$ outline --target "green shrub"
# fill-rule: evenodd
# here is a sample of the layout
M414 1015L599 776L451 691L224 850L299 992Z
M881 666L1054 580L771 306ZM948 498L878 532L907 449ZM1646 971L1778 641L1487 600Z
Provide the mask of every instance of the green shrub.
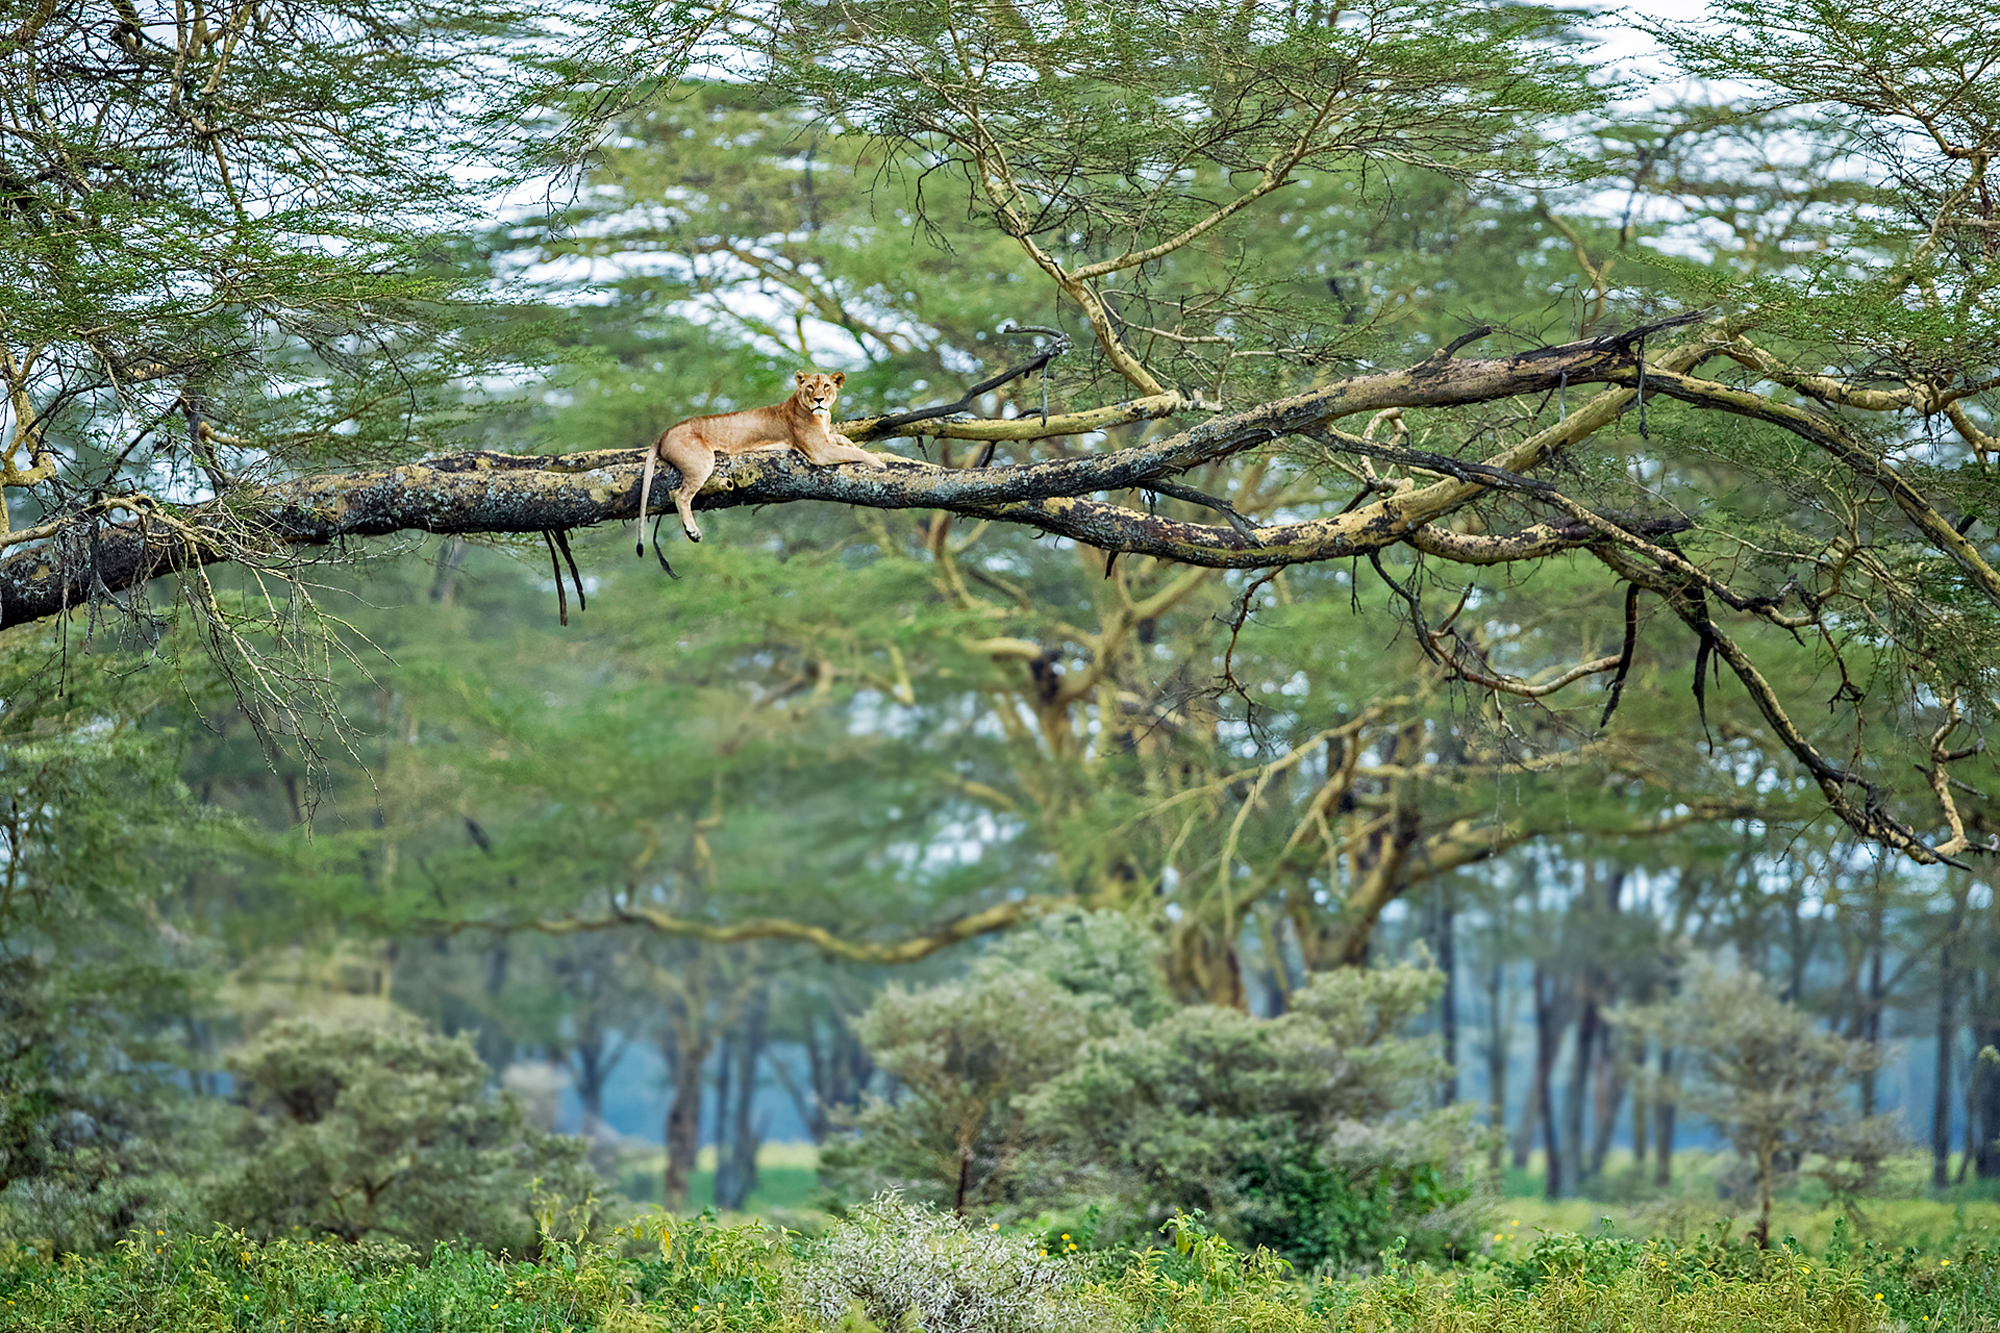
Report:
M1415 1254L1446 1259L1470 1252L1481 1215L1468 1159L1482 1145L1467 1108L1434 1111L1425 1104L1442 1066L1428 1043L1395 1035L1435 999L1440 978L1426 968L1344 969L1313 978L1279 1018L1261 1019L1227 1007L1176 1004L1167 991L1156 939L1123 917L1106 912L1051 917L982 958L965 978L917 991L889 988L857 1027L876 1064L899 1081L898 1101L872 1100L822 1152L824 1179L846 1199L894 1188L908 1197L1005 1221L1101 1208L1100 1236L1132 1242L1151 1234L1178 1208L1201 1209L1213 1225L1240 1244L1270 1246L1303 1267L1364 1265L1400 1234Z
M383 1238L422 1247L461 1237L494 1252L530 1253L537 1242L536 1197L560 1209L575 1208L593 1194L596 1182L580 1139L543 1133L529 1124L513 1099L488 1092L486 1067L467 1040L437 1037L410 1021L338 1029L291 1019L274 1024L229 1062L251 1118L240 1146L243 1164L213 1191L210 1214L259 1237L331 1235L351 1242Z
M1174 1208L1201 1209L1217 1229L1241 1245L1267 1245L1302 1267L1364 1265L1400 1234L1424 1257L1450 1258L1470 1252L1480 1218L1469 1156L1483 1144L1466 1107L1432 1111L1423 1104L1440 1066L1428 1043L1392 1035L1434 999L1439 979L1430 970L1403 966L1373 971L1347 969L1314 977L1280 1018L1262 1019L1217 1006L1185 1006L1149 1026L1107 1035L1084 1045L1068 1068L1024 1098L1025 1117L1052 1164L1085 1164L1078 1184L1123 1205L1137 1233L1162 1225Z

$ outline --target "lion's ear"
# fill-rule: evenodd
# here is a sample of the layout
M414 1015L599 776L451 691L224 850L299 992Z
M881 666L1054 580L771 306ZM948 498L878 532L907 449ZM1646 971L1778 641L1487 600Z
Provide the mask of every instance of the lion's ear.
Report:
M808 372L802 370L795 373L795 383L802 385L809 377Z
M831 377L836 387L844 384L844 372L833 372Z

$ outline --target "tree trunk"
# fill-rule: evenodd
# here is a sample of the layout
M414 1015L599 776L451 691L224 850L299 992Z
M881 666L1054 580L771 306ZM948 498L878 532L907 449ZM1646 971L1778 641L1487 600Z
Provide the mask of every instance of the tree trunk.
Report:
M1770 1226L1776 1170L1776 1154L1774 1145L1761 1145L1756 1158L1756 1182L1759 1216L1753 1235L1759 1248L1768 1250L1770 1241Z
M792 1100L815 1143L822 1143L833 1128L831 1114L834 1109L857 1105L862 1092L874 1072L873 1063L830 1002L806 1010L800 1042L807 1062L808 1086L800 1087L794 1074L782 1061L770 1061L769 1068ZM824 1040L818 1014L822 1011L827 1017Z
M1654 1136L1655 1165L1654 1184L1663 1188L1670 1185L1676 1123L1676 1104L1672 1094L1672 1076L1675 1052L1673 1048L1662 1044L1659 1054L1658 1066L1660 1077L1659 1092L1654 1108L1655 1131Z
M1956 982L1958 937L1962 925L1967 893L1966 885L1962 882L1955 890L1945 936L1939 955L1939 985L1936 1023L1935 1082L1931 1135L1933 1188L1943 1190L1949 1186L1952 1069L1957 1007Z
M735 1194L734 1175L735 1160L729 1150L728 1133L732 1120L733 1090L736 1056L736 1044L731 1033L718 1042L713 1124L714 1128L715 1166L711 1198L717 1210L732 1206L724 1201Z
M1551 1095L1552 1072L1561 1035L1553 992L1553 980L1547 976L1545 967L1537 963L1533 978L1537 1040L1536 1080L1535 1093L1545 1152L1545 1196L1552 1199L1563 1197L1563 1171Z
M1440 1030L1442 1042L1442 1054L1448 1069L1439 1091L1439 1105L1448 1107L1457 1101L1459 1093L1458 1068L1457 972L1455 964L1455 905L1451 885L1441 882L1437 889L1436 943L1439 967L1443 975L1443 986L1440 999Z
M447 535L440 544L435 560L433 581L429 593L429 601L449 607L454 599L458 572L469 546L461 537Z
M702 1100L711 1041L705 1033L698 1036L670 1028L671 1035L662 1045L671 1072L673 1092L665 1118L666 1163L663 1182L663 1206L670 1211L686 1208L689 1182L694 1171L699 1148Z
M1642 1173L1649 1146L1648 1139L1650 1109L1647 1097L1646 1071L1647 1047L1644 1038L1635 1038L1636 1045L1633 1059L1635 1075L1631 1082L1631 1120L1633 1159L1636 1173Z
M1873 1051L1879 1053L1881 1041L1881 1021L1884 1002L1884 967L1883 908L1879 900L1870 910L1870 942L1869 975L1864 1013L1863 1036ZM1870 1062L1860 1074L1860 1110L1864 1117L1875 1115L1877 1103L1877 1070L1874 1062Z
M1510 1165L1517 1170L1526 1170L1540 1129L1542 1090L1538 1078L1531 1078L1523 1098L1522 1110L1512 1142Z
M1489 964L1487 984L1487 1037L1485 1045L1488 1083L1489 1125L1494 1136L1488 1157L1488 1170L1497 1174L1501 1167L1504 1142L1508 1066L1510 1046L1504 1001L1504 966L1498 959L1496 946L1496 958ZM1525 1145L1517 1147L1519 1152L1526 1153Z
M1583 1181L1588 1160L1585 1149L1585 1110L1594 1056L1599 1042L1600 1020L1594 996L1586 989L1578 1021L1571 1070L1564 1096L1562 1134L1565 1157L1564 1175L1573 1193Z
M1973 1018L1973 1040L1975 1055L1971 1076L1979 1131L1974 1148L1976 1173L1981 1180L2000 1176L2000 1067L1976 1053L1989 1047L2000 1048L2000 1007L1995 1002L1990 974L1981 990L1982 1000Z
M1592 1179L1601 1175L1623 1105L1627 1086L1626 1063L1617 1056L1617 1033L1606 1023L1601 1028L1602 1037L1594 1109L1594 1132L1588 1174Z
M604 1092L610 1076L623 1054L623 1043L612 1049L603 1031L595 1022L580 1025L577 1041L571 1049L574 1057L571 1069L582 1112L582 1137L594 1140L607 1135L603 1114Z
M801 1044L807 1063L808 1087L801 1089L792 1075L780 1065L775 1065L782 1084L793 1101L815 1144L823 1143L831 1128L825 1088L830 1075L832 1053L822 1048L819 1025L814 1009L808 1008L804 1014ZM833 1021L837 1032L839 1024L838 1016L834 1015Z
M726 1119L718 1118L718 1166L716 1207L742 1211L757 1184L756 1156L764 1126L754 1118L757 1071L765 1045L765 1027L768 1005L768 991L761 988L746 1002L743 1020L733 1040L733 1094ZM727 1165L728 1191L723 1188L725 1161Z
M1977 1117L1975 1079L1978 1061L1975 1047L1973 1059L1961 1079L1963 1123L1960 1160L1953 1179L1953 1184L1963 1184L1967 1177L1977 1151ZM1966 997L1969 1011L1976 1003L1976 994Z

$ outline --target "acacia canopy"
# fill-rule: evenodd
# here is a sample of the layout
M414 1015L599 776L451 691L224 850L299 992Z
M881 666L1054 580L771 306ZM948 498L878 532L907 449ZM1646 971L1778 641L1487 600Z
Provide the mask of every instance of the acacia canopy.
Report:
M882 473L757 455L718 468L697 508L821 501L1025 526L1136 561L1249 571L1364 559L1398 600L1430 670L1496 702L1603 684L1608 728L1646 620L1665 610L1694 644L1693 710L1723 671L1755 704L1760 736L1857 836L1930 863L1990 845L1993 809L1964 771L1991 712L2000 591L1994 393L2000 382L1989 161L2000 141L1992 4L1718 6L1711 24L1656 34L1679 70L1750 89L1743 104L1633 106L1633 88L1606 88L1560 14L1517 5L788 4L584 15L574 57L549 57L561 35L485 9L361 0L340 7L251 0L214 10L49 0L0 33L0 263L8 554L0 562L0 620L9 626L120 600L173 573L193 615L232 628L202 567L230 561L290 582L309 552L380 534L554 534L635 515L643 433L627 449L515 454L486 427L492 384L539 374L552 353L495 291L463 210L471 172L522 181L589 142L577 203L483 243L551 259L654 248L755 336L786 345L744 283L778 294L802 356L845 357L861 408L845 432L904 454ZM1552 559L1580 560L1626 591L1623 642L1567 661L1517 661L1459 624L1485 581ZM1454 233L1434 273L1406 283L1287 241L1332 214L1394 222L1429 181L1536 220L1508 257ZM727 198L730 181L691 174L649 199L618 185L617 166L664 116L705 134L701 98L745 101L791 136L763 156L794 183ZM1480 261L1572 265L1539 315L1482 318ZM816 189L872 190L872 222L822 229ZM1826 682L1791 698L1766 656L1806 644ZM900 272L840 261L894 228L909 236ZM1904 748L1869 757L1851 737L1887 714ZM1556 728L1538 742L1583 754L1596 734ZM977 269L980 295L954 308L954 273ZM1641 238L1631 219L1641 198L1661 222ZM1041 337L1031 362L1000 322ZM708 80L664 79L695 59Z

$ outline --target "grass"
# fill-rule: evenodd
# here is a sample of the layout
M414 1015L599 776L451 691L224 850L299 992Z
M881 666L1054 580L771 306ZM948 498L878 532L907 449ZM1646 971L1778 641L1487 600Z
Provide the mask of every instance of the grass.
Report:
M1541 1232L1607 1233L1628 1238L1661 1238L1684 1244L1698 1237L1742 1236L1754 1220L1754 1203L1717 1188L1731 1164L1725 1155L1697 1152L1676 1154L1673 1185L1663 1190L1652 1183L1651 1164L1642 1173L1627 1151L1610 1154L1601 1178L1592 1184L1593 1198L1544 1199L1539 1154L1531 1158L1527 1171L1507 1170L1493 1234L1512 1244ZM1883 1193L1848 1212L1834 1206L1816 1189L1796 1189L1781 1195L1774 1206L1772 1236L1793 1236L1815 1253L1829 1245L1837 1222L1883 1247L1913 1246L1928 1252L1967 1244L2000 1246L2000 1202L1990 1182L1964 1184L1938 1196L1929 1191L1929 1158L1909 1157L1893 1163Z
M1158 1248L1047 1255L1040 1236L1007 1234L893 1202L808 1240L764 1226L656 1216L602 1240L549 1237L533 1263L442 1246L425 1263L401 1247L281 1241L259 1246L235 1234L137 1233L112 1255L54 1261L10 1245L0 1251L0 1328L30 1333L810 1333L1180 1333L1906 1333L2000 1328L2000 1250L1968 1241L1947 1252L1883 1248L1835 1227L1821 1250L1782 1245L1768 1252L1710 1238L1682 1244L1569 1234L1528 1236L1447 1272L1385 1256L1379 1272L1355 1278L1298 1275L1269 1253L1238 1251L1188 1218Z
M1702 1236L1744 1236L1755 1217L1748 1201L1723 1198L1717 1187L1731 1163L1726 1155L1693 1150L1676 1154L1673 1184L1664 1190L1652 1184L1651 1162L1641 1171L1628 1150L1613 1150L1592 1190L1594 1198L1544 1199L1540 1153L1530 1157L1527 1170L1506 1169L1487 1245L1499 1255L1533 1243L1537 1233L1611 1234L1630 1239L1662 1238L1685 1245ZM1847 1223L1859 1235L1886 1247L1914 1246L1928 1252L1965 1243L2000 1245L2000 1197L1990 1184L1971 1183L1935 1198L1928 1189L1929 1158L1910 1157L1893 1165L1884 1196L1867 1202ZM777 1219L792 1226L810 1225L821 1197L815 1144L765 1143L758 1152L759 1178L742 1215ZM1808 1191L1792 1191L1778 1200L1773 1222L1774 1237L1795 1236L1814 1253L1824 1250L1842 1213ZM658 1206L665 1155L657 1148L627 1155L618 1168L619 1191L641 1206ZM715 1149L704 1147L690 1183L688 1209L697 1211L713 1205Z
M740 1218L640 1216L609 1234L583 1235L547 1218L541 1253L526 1261L443 1245L426 1260L402 1246L291 1241L256 1244L234 1233L136 1233L112 1255L55 1259L19 1245L0 1245L0 1330L34 1333L862 1333L1732 1333L1916 1333L2000 1329L2000 1203L1976 1185L1944 1198L1926 1197L1924 1163L1903 1164L1902 1196L1868 1202L1862 1227L1807 1196L1782 1201L1768 1253L1743 1244L1746 1213L1715 1190L1722 1160L1687 1153L1665 1192L1616 1155L1598 1183L1605 1199L1548 1201L1528 1192L1500 1198L1486 1245L1468 1263L1442 1271L1386 1253L1371 1274L1297 1274L1272 1254L1237 1250L1187 1217L1153 1248L1066 1252L1038 1230L978 1227L894 1201L837 1219L804 1211L815 1236ZM811 1145L766 1145L751 1210L769 1215L810 1203L818 1187ZM658 1185L658 1152L627 1160L623 1174ZM713 1152L698 1162L694 1207L705 1203L713 1182ZM1532 1170L1509 1181L1519 1191L1539 1186Z
M820 1195L817 1147L811 1143L764 1143L757 1152L758 1179L746 1202L745 1213L764 1216L788 1214L809 1208ZM661 1202L665 1157L664 1150L655 1148L628 1153L619 1161L616 1176L619 1192L636 1204L656 1206ZM713 1206L716 1153L714 1146L700 1148L695 1170L689 1181L688 1208L698 1211Z

